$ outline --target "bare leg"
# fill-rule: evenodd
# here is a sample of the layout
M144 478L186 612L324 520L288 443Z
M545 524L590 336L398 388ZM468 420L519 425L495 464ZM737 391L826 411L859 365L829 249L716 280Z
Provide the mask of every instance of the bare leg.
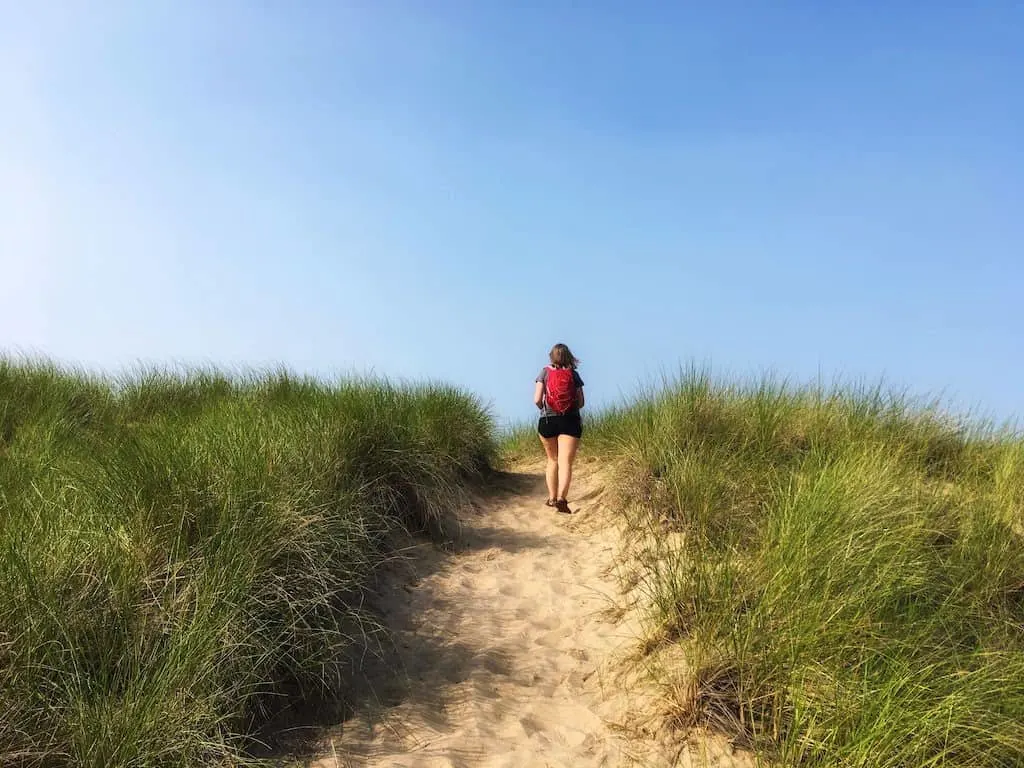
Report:
M540 437L545 451L547 460L545 471L545 476L548 492L548 500L556 500L557 485L559 470L558 458L559 456L559 438L555 437L549 438Z
M572 467L579 444L579 438L561 434L557 439L558 443L557 452L557 464L558 494L557 499L566 500L572 477Z

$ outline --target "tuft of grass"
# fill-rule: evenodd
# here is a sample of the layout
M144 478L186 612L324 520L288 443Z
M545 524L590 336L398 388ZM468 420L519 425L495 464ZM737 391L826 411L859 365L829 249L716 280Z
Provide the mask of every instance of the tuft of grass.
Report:
M950 417L938 406L875 387L795 387L769 378L747 385L714 381L705 371L693 370L590 422L589 448L613 463L620 507L643 544L638 578L650 605L650 635L643 646L667 700L666 717L675 727L715 727L777 766L992 767L1024 764L1024 442L1013 432Z
M501 462L507 465L512 465L543 455L536 431L536 422L515 424L500 436L501 441L500 452Z
M383 631L362 605L361 590L375 567L388 557L388 534L400 526L434 530L467 502L470 486L495 459L493 420L477 398L443 385L395 386L380 380L345 380L329 386L285 371L263 374L143 371L116 381L63 370L49 363L0 360L0 766L201 766L243 763L251 732L284 703L282 698L344 698L352 666Z

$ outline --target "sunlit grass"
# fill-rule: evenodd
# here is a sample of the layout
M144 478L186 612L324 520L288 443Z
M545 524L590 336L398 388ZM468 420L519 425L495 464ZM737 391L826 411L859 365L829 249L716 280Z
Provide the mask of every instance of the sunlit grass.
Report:
M666 700L665 715L678 728L709 725L781 766L1007 766L1024 764L1024 442L1011 431L950 417L937 406L873 387L826 390L785 386L770 380L747 386L718 382L696 369L632 403L590 420L588 448L616 467L613 477L619 505L642 544L632 549L640 560L631 564L650 605L650 633L644 647Z
M373 569L387 556L387 534L401 524L434 529L467 501L468 483L490 464L494 455L492 418L475 397L443 386L393 386L377 379L328 385L282 372L263 375L145 371L120 381L84 376L46 364L0 361L0 765L81 766L204 766L236 762L252 726L281 704L278 695L344 697L352 661L381 632L373 617L360 609L360 591Z

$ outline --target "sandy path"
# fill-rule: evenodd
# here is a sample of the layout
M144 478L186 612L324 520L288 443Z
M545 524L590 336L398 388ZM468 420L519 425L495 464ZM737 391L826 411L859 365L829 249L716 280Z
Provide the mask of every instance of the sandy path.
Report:
M466 520L454 552L448 555L422 543L412 563L416 570L394 569L381 585L379 605L397 640L397 658L390 663L402 671L374 685L380 707L364 710L330 733L327 754L312 764L320 768L343 766L471 767L668 765L672 762L634 733L623 739L617 726L626 720L636 701L611 674L620 655L636 643L636 620L615 609L618 588L612 566L619 535L599 505L601 489L583 467L573 493L575 514L568 517L544 506L543 479L537 471L512 474L513 488ZM685 756L677 765L692 764Z

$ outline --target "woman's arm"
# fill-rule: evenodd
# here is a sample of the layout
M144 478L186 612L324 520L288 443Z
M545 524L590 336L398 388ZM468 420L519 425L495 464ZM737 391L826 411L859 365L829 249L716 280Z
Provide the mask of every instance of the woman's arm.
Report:
M583 408L585 404L585 399L583 387L579 387L577 391L577 400L578 408Z
M535 384L534 402L537 408L541 408L543 401L543 382L538 381Z

